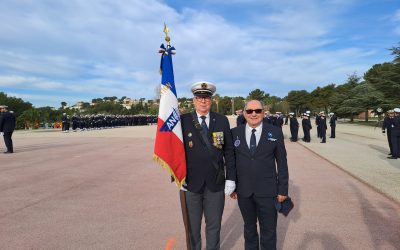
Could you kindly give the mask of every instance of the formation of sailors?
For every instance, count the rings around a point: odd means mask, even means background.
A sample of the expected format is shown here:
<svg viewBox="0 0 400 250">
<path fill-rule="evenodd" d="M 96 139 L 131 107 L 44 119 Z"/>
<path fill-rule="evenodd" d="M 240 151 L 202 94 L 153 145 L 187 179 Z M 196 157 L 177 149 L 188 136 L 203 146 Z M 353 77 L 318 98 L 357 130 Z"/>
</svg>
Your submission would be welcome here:
<svg viewBox="0 0 400 250">
<path fill-rule="evenodd" d="M 390 152 L 388 158 L 391 159 L 396 159 L 400 157 L 400 108 L 396 108 L 388 111 L 387 114 L 384 119 L 382 127 L 382 134 L 386 131 L 389 148 Z"/>
<path fill-rule="evenodd" d="M 86 115 L 82 116 L 76 115 L 70 117 L 70 116 L 63 112 L 62 121 L 62 132 L 79 131 L 99 129 L 113 128 L 117 127 L 130 126 L 140 126 L 156 124 L 157 122 L 157 116 L 153 115 L 104 115 L 100 114 L 96 115 Z"/>
</svg>

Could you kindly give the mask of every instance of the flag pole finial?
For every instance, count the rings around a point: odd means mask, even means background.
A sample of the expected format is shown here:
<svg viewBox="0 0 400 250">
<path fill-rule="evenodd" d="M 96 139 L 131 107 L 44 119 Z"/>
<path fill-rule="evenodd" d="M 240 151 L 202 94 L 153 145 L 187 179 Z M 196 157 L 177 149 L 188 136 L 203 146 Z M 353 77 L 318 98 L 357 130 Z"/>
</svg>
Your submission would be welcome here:
<svg viewBox="0 0 400 250">
<path fill-rule="evenodd" d="M 170 38 L 168 34 L 169 33 L 169 29 L 167 25 L 164 23 L 164 28 L 163 32 L 165 33 L 165 40 L 167 43 L 169 47 L 170 44 Z"/>
</svg>

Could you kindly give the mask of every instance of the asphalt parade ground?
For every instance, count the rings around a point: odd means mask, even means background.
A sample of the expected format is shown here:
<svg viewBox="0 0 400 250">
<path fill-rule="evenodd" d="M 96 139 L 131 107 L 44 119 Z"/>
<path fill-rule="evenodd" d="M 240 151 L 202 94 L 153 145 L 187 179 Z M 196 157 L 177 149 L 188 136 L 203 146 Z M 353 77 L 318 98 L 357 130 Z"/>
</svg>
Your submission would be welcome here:
<svg viewBox="0 0 400 250">
<path fill-rule="evenodd" d="M 13 135 L 15 154 L 0 154 L 0 249 L 167 249 L 185 249 L 185 239 L 177 187 L 171 183 L 167 172 L 152 160 L 155 131 L 156 126 L 142 126 L 80 132 L 62 133 L 58 130 L 18 131 Z M 279 216 L 278 227 L 278 249 L 400 249 L 400 160 L 391 160 L 386 158 L 388 152 L 386 138 L 379 129 L 338 123 L 336 139 L 327 139 L 327 144 L 320 144 L 316 137 L 316 127 L 311 131 L 312 139 L 311 143 L 285 141 L 288 154 L 290 180 L 289 193 L 296 206 L 288 217 Z M 221 236 L 221 249 L 243 249 L 243 223 L 236 201 L 226 197 Z M 288 126 L 284 126 L 285 136 L 289 137 Z"/>
</svg>

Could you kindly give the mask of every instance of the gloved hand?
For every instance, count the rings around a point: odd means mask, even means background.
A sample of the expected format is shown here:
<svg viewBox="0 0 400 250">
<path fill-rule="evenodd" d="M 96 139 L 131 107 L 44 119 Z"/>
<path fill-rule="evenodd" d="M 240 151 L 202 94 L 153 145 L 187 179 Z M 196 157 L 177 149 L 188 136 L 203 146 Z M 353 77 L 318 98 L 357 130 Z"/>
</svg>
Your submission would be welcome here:
<svg viewBox="0 0 400 250">
<path fill-rule="evenodd" d="M 180 190 L 185 191 L 187 191 L 187 186 L 186 182 L 184 182 L 181 187 Z"/>
<path fill-rule="evenodd" d="M 0 132 L 0 135 L 3 136 L 5 134 L 2 132 Z"/>
<path fill-rule="evenodd" d="M 226 180 L 225 185 L 225 191 L 224 189 L 225 194 L 229 196 L 230 195 L 233 193 L 236 188 L 236 186 L 235 181 L 230 180 Z"/>
</svg>

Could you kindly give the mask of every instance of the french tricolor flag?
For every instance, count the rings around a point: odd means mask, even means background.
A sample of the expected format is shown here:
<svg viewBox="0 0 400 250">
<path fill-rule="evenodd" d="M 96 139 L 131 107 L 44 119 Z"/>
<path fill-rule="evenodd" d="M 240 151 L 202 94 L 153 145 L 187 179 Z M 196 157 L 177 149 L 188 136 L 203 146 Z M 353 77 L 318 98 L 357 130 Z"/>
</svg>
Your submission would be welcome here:
<svg viewBox="0 0 400 250">
<path fill-rule="evenodd" d="M 172 59 L 172 55 L 175 54 L 175 48 L 168 44 L 166 49 L 163 43 L 158 51 L 162 54 L 161 58 L 160 69 L 162 75 L 161 84 L 161 93 L 157 127 L 154 151 L 154 159 L 159 162 L 162 166 L 168 170 L 180 189 L 185 180 L 186 174 L 186 164 L 183 140 L 178 102 L 174 79 Z"/>
</svg>

